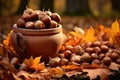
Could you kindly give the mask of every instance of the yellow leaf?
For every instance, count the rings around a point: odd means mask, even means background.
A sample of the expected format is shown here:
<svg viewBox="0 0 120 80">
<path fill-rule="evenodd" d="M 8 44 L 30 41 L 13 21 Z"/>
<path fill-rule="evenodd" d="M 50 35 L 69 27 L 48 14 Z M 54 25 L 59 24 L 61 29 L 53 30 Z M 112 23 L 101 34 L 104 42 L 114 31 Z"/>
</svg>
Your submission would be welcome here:
<svg viewBox="0 0 120 80">
<path fill-rule="evenodd" d="M 29 59 L 25 59 L 24 62 L 25 64 L 29 66 L 33 64 L 33 57 L 32 55 Z"/>
<path fill-rule="evenodd" d="M 90 27 L 86 32 L 85 37 L 85 41 L 88 41 L 86 42 L 91 41 L 95 41 L 96 40 L 95 33 L 95 32 L 93 28 L 94 27 Z"/>
<path fill-rule="evenodd" d="M 40 62 L 41 57 L 37 57 L 33 60 L 33 64 L 39 64 Z"/>
<path fill-rule="evenodd" d="M 117 20 L 116 21 L 112 23 L 111 30 L 111 36 L 114 37 L 119 31 L 119 24 Z"/>
<path fill-rule="evenodd" d="M 28 66 L 32 69 L 38 71 L 45 69 L 45 66 L 42 64 L 34 64 L 30 66 Z"/>
</svg>

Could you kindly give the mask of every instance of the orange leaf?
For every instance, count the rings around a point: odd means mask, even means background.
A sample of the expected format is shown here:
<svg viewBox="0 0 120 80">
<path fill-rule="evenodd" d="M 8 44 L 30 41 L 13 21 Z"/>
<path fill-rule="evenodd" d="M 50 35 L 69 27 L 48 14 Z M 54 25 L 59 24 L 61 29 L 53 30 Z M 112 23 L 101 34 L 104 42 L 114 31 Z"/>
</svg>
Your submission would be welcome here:
<svg viewBox="0 0 120 80">
<path fill-rule="evenodd" d="M 91 41 L 95 41 L 96 39 L 95 35 L 95 31 L 94 31 L 93 27 L 90 27 L 86 32 L 84 38 L 85 36 L 85 41 L 88 41 L 86 42 Z"/>
<path fill-rule="evenodd" d="M 27 66 L 29 66 L 33 64 L 33 57 L 32 55 L 29 59 L 25 59 L 24 62 Z"/>
<path fill-rule="evenodd" d="M 81 69 L 81 67 L 76 65 L 65 65 L 67 66 L 62 66 L 63 69 L 68 70 L 75 70 L 78 69 L 76 70 Z"/>
<path fill-rule="evenodd" d="M 111 36 L 114 37 L 119 31 L 119 24 L 117 20 L 116 21 L 112 23 L 111 30 Z"/>
<path fill-rule="evenodd" d="M 49 75 L 56 76 L 60 76 L 64 74 L 65 73 L 61 68 L 55 67 L 57 68 L 50 68 L 50 70 L 48 72 L 51 74 Z"/>
<path fill-rule="evenodd" d="M 33 59 L 32 55 L 30 58 L 31 59 L 25 59 L 24 62 L 30 69 L 37 70 L 43 70 L 45 68 L 44 64 L 40 63 L 40 61 L 41 57 L 37 57 Z"/>
</svg>

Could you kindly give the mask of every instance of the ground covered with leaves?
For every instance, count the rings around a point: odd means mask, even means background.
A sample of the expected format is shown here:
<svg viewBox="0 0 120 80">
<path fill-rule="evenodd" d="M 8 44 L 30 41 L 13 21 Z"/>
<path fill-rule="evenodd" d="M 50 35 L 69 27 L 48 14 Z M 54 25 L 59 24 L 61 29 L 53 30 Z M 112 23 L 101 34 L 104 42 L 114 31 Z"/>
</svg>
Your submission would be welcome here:
<svg viewBox="0 0 120 80">
<path fill-rule="evenodd" d="M 65 29 L 68 30 L 63 32 L 65 36 L 66 39 L 61 48 L 59 52 L 55 58 L 51 58 L 49 62 L 50 63 L 47 63 L 41 62 L 41 56 L 35 57 L 35 58 L 31 56 L 30 58 L 23 60 L 22 61 L 14 50 L 10 41 L 10 37 L 11 33 L 9 33 L 0 45 L 0 80 L 119 80 L 120 78 L 120 43 L 119 38 L 120 40 L 120 36 L 119 19 L 110 24 L 113 24 L 108 26 L 102 25 L 102 23 L 98 24 L 93 24 L 95 23 L 89 22 L 94 26 L 88 26 L 88 24 L 86 24 L 85 28 L 83 23 L 85 21 L 80 19 L 82 18 L 77 18 L 73 20 L 69 20 L 72 18 L 68 17 L 70 18 L 65 17 L 65 22 L 64 19 L 62 23 Z M 66 23 L 71 22 L 68 24 Z M 79 28 L 82 27 L 84 27 L 83 28 Z M 68 27 L 65 26 L 70 26 Z"/>
</svg>

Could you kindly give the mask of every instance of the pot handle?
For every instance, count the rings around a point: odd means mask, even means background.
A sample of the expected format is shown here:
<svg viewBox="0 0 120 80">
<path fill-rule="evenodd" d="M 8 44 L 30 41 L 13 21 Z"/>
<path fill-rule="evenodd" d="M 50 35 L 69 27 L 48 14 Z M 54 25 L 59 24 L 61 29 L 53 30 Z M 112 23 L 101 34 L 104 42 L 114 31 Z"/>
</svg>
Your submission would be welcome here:
<svg viewBox="0 0 120 80">
<path fill-rule="evenodd" d="M 24 36 L 20 33 L 18 33 L 16 34 L 16 38 L 18 49 L 22 52 L 24 52 L 26 48 L 26 40 Z M 21 40 L 20 41 L 20 39 L 21 39 Z"/>
</svg>

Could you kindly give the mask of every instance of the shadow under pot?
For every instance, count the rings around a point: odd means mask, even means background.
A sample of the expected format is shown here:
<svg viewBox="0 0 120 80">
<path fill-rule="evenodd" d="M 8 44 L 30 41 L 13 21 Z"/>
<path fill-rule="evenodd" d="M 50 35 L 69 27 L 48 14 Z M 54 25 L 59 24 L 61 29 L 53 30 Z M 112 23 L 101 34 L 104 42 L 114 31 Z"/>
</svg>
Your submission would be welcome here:
<svg viewBox="0 0 120 80">
<path fill-rule="evenodd" d="M 24 60 L 26 58 L 30 58 L 31 56 L 35 57 L 42 56 L 41 61 L 43 61 L 47 63 L 49 60 L 51 56 L 51 58 L 55 57 L 61 47 L 64 40 L 64 36 L 62 31 L 62 27 L 60 24 L 59 27 L 55 28 L 47 29 L 32 29 L 18 28 L 16 24 L 14 24 L 13 27 L 13 32 L 11 34 L 11 40 L 13 47 L 21 59 Z"/>
</svg>

